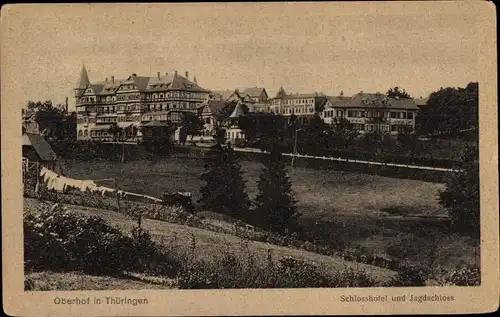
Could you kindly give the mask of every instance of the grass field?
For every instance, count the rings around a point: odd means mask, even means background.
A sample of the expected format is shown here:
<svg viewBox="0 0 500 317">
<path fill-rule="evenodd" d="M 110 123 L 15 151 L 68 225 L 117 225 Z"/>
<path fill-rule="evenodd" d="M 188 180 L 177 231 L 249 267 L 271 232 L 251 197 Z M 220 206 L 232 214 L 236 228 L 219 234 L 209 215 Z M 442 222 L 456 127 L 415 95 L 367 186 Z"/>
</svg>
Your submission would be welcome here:
<svg viewBox="0 0 500 317">
<path fill-rule="evenodd" d="M 70 291 L 93 290 L 129 290 L 152 289 L 171 289 L 170 284 L 160 284 L 141 280 L 140 277 L 128 277 L 94 276 L 85 274 L 78 272 L 55 272 L 44 271 L 40 272 L 34 272 L 26 273 L 25 277 L 34 283 L 32 291 Z"/>
<path fill-rule="evenodd" d="M 289 171 L 302 217 L 301 221 L 309 235 L 322 244 L 330 244 L 342 249 L 346 247 L 360 249 L 365 253 L 396 260 L 409 260 L 424 266 L 438 266 L 449 267 L 466 265 L 471 266 L 479 266 L 479 242 L 471 238 L 451 233 L 446 228 L 434 227 L 423 221 L 404 221 L 393 217 L 410 214 L 425 215 L 445 215 L 444 211 L 437 201 L 439 191 L 444 189 L 444 185 L 419 181 L 345 172 L 297 168 Z M 66 162 L 65 172 L 72 177 L 82 179 L 89 179 L 115 177 L 119 188 L 129 191 L 160 197 L 164 191 L 191 191 L 195 199 L 199 199 L 199 190 L 202 184 L 199 177 L 203 170 L 203 161 L 195 158 L 172 158 L 155 162 L 149 161 L 133 161 L 122 164 L 114 162 Z M 254 162 L 242 162 L 250 198 L 254 198 L 256 194 L 258 175 L 262 164 Z M 192 228 L 181 227 L 178 232 L 189 232 Z"/>
<path fill-rule="evenodd" d="M 437 204 L 437 194 L 439 190 L 445 188 L 440 184 L 411 180 L 390 178 L 374 175 L 350 173 L 341 171 L 330 171 L 298 168 L 289 170 L 299 208 L 307 216 L 318 217 L 343 214 L 374 215 L 381 213 L 385 208 L 392 207 L 408 213 L 443 214 L 443 209 Z M 196 201 L 199 197 L 199 190 L 202 184 L 199 178 L 204 169 L 202 160 L 193 158 L 189 159 L 173 158 L 156 162 L 150 161 L 133 161 L 122 164 L 115 162 L 67 162 L 65 168 L 66 174 L 77 179 L 116 178 L 118 187 L 124 190 L 160 197 L 164 191 L 191 191 Z M 255 162 L 242 162 L 250 198 L 254 198 L 256 194 L 258 175 L 262 164 Z"/>
</svg>

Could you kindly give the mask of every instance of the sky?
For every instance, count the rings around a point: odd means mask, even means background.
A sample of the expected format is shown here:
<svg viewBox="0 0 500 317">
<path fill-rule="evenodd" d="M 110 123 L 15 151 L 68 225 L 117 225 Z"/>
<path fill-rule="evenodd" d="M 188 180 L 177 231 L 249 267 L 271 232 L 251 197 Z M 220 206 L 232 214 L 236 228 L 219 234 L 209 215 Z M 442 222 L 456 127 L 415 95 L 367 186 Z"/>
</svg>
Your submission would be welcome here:
<svg viewBox="0 0 500 317">
<path fill-rule="evenodd" d="M 475 5 L 452 3 L 324 3 L 260 3 L 121 5 L 108 4 L 56 6 L 40 5 L 10 6 L 2 11 L 2 22 L 6 27 L 3 34 L 7 44 L 3 46 L 4 71 L 21 107 L 29 100 L 51 100 L 55 103 L 62 103 L 68 96 L 70 107 L 74 104 L 72 88 L 76 85 L 83 62 L 86 67 L 91 82 L 103 81 L 106 77 L 125 78 L 134 73 L 145 76 L 177 71 L 183 75 L 187 70 L 191 79 L 194 74 L 200 86 L 215 90 L 242 87 L 265 87 L 270 96 L 274 96 L 281 85 L 287 93 L 321 92 L 330 95 L 338 95 L 342 90 L 346 96 L 361 92 L 386 92 L 390 87 L 399 86 L 415 97 L 425 96 L 441 87 L 465 87 L 470 81 L 478 81 L 478 70 L 481 28 L 479 10 Z"/>
</svg>

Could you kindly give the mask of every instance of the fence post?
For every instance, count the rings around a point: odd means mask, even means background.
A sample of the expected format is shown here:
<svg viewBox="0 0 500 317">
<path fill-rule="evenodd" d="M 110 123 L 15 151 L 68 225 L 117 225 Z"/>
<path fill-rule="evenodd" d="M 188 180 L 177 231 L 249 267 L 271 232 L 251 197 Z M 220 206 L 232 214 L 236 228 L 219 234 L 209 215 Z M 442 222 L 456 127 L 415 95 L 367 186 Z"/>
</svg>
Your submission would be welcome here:
<svg viewBox="0 0 500 317">
<path fill-rule="evenodd" d="M 115 190 L 116 195 L 116 199 L 118 208 L 119 213 L 121 208 L 120 205 L 120 199 L 118 190 L 116 180 L 116 178 L 113 178 Z"/>
</svg>

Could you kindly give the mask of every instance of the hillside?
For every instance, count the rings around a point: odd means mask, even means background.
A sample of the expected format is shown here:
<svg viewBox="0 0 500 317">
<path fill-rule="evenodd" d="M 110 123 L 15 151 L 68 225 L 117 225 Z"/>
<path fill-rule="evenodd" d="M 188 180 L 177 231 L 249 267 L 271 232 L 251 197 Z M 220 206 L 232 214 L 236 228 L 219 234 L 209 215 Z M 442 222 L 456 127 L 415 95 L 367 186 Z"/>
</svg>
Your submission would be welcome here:
<svg viewBox="0 0 500 317">
<path fill-rule="evenodd" d="M 244 240 L 230 234 L 218 233 L 202 229 L 155 220 L 145 219 L 142 224 L 144 229 L 148 230 L 154 237 L 159 242 L 166 244 L 174 244 L 180 247 L 188 247 L 195 244 L 195 257 L 202 258 L 209 260 L 219 253 L 225 251 L 232 251 L 243 256 L 247 256 L 241 252 Z M 266 261 L 268 254 L 268 250 L 271 250 L 272 255 L 275 260 L 283 256 L 289 256 L 315 262 L 325 269 L 326 272 L 330 271 L 333 272 L 337 269 L 345 267 L 350 268 L 357 268 L 366 270 L 368 274 L 378 281 L 386 281 L 397 274 L 393 271 L 369 265 L 345 261 L 337 257 L 324 256 L 314 253 L 301 250 L 283 247 L 261 242 L 250 241 L 246 241 L 250 250 L 256 255 L 256 261 Z M 71 205 L 67 205 L 68 209 L 84 214 L 91 215 L 98 215 L 111 224 L 116 226 L 127 232 L 131 230 L 135 224 L 135 221 L 120 213 L 112 211 Z M 33 199 L 24 198 L 24 209 L 33 210 L 38 205 L 43 204 L 43 202 Z"/>
</svg>

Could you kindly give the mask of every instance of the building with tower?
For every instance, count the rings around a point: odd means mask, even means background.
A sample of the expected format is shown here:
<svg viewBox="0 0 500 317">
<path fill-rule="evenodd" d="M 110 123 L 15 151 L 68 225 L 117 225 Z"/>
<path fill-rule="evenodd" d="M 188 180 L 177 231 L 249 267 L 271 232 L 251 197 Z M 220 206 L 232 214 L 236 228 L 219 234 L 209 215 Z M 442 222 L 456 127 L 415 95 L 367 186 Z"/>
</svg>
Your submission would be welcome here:
<svg viewBox="0 0 500 317">
<path fill-rule="evenodd" d="M 74 93 L 77 115 L 77 136 L 78 140 L 89 139 L 108 139 L 113 138 L 108 129 L 115 123 L 122 128 L 127 139 L 137 139 L 141 134 L 141 125 L 155 121 L 174 124 L 179 124 L 183 112 L 195 112 L 204 101 L 209 99 L 209 91 L 197 85 L 196 76 L 191 82 L 187 71 L 183 77 L 178 72 L 162 74 L 158 71 L 157 76 L 152 77 L 133 74 L 124 79 L 117 79 L 113 76 L 100 82 L 91 83 L 86 69 L 83 64 Z"/>
</svg>

